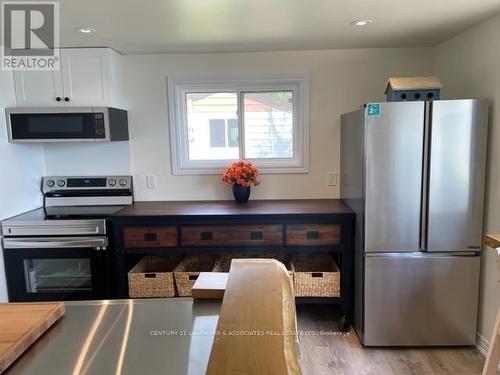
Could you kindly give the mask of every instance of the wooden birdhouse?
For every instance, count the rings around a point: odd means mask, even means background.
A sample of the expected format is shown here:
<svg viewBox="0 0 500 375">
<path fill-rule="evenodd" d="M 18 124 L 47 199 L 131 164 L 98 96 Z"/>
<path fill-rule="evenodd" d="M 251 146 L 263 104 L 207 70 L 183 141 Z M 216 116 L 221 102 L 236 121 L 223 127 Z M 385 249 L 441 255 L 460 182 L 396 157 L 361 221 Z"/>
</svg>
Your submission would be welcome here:
<svg viewBox="0 0 500 375">
<path fill-rule="evenodd" d="M 440 99 L 440 90 L 443 86 L 437 77 L 393 77 L 388 80 L 385 92 L 386 96 L 388 102 L 399 101 L 427 101 Z"/>
</svg>

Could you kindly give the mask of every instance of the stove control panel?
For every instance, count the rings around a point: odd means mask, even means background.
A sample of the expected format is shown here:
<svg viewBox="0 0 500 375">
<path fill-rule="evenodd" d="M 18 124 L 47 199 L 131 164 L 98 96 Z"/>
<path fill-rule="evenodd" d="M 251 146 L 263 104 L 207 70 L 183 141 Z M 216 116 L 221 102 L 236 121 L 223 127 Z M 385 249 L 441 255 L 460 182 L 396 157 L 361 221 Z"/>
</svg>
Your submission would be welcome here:
<svg viewBox="0 0 500 375">
<path fill-rule="evenodd" d="M 122 189 L 132 190 L 132 176 L 48 176 L 42 178 L 42 192 L 45 193 L 56 191 L 87 190 L 105 190 Z"/>
</svg>

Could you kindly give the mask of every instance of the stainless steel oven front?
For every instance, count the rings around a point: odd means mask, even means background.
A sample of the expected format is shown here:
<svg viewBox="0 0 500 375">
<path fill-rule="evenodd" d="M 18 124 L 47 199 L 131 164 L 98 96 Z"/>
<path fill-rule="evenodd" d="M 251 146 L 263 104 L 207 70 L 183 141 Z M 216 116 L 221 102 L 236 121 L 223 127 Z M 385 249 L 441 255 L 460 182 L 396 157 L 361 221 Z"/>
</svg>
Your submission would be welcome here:
<svg viewBox="0 0 500 375">
<path fill-rule="evenodd" d="M 4 257 L 9 297 L 10 302 L 48 301 L 53 300 L 77 300 L 100 299 L 107 298 L 109 287 L 109 281 L 107 275 L 107 253 L 108 239 L 102 235 L 93 237 L 42 237 L 4 238 Z"/>
</svg>

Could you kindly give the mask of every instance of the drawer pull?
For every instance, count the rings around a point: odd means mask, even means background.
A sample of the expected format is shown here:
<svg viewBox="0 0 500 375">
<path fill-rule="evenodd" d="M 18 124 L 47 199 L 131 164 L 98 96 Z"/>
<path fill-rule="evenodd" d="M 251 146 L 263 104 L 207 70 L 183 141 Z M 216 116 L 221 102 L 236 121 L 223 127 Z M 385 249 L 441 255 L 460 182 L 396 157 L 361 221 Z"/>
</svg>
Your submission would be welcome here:
<svg viewBox="0 0 500 375">
<path fill-rule="evenodd" d="M 263 239 L 263 235 L 262 231 L 251 231 L 250 234 L 250 239 L 255 240 L 259 240 Z"/>
<path fill-rule="evenodd" d="M 190 280 L 197 280 L 199 276 L 200 275 L 189 275 L 188 278 Z"/>
<path fill-rule="evenodd" d="M 307 231 L 306 234 L 306 238 L 309 239 L 319 239 L 319 231 Z"/>
<path fill-rule="evenodd" d="M 144 236 L 144 240 L 147 241 L 157 241 L 157 233 L 145 233 Z"/>
<path fill-rule="evenodd" d="M 315 278 L 319 278 L 323 277 L 323 273 L 321 272 L 314 272 L 310 275 Z"/>
<path fill-rule="evenodd" d="M 156 278 L 156 274 L 154 273 L 145 273 L 144 276 L 146 278 Z"/>
<path fill-rule="evenodd" d="M 200 235 L 200 239 L 203 240 L 213 240 L 213 233 L 211 232 L 201 232 Z"/>
</svg>

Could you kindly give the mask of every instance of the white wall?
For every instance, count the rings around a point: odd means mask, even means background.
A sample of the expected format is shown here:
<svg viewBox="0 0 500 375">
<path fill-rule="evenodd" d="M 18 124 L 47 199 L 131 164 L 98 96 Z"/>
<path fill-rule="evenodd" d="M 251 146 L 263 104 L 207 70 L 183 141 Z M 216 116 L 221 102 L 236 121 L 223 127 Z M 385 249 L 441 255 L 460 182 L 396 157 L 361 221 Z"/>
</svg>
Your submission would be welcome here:
<svg viewBox="0 0 500 375">
<path fill-rule="evenodd" d="M 500 233 L 500 171 L 498 167 L 500 156 L 500 52 L 498 46 L 498 40 L 500 33 L 500 15 L 442 44 L 436 48 L 436 73 L 444 83 L 444 95 L 448 98 L 469 97 L 488 98 L 490 102 L 490 119 L 488 153 L 487 180 L 485 210 L 485 233 Z M 495 267 L 495 255 L 491 249 L 485 248 L 482 254 L 482 263 L 479 316 L 479 333 L 489 341 L 498 307 Z"/>
<path fill-rule="evenodd" d="M 46 150 L 47 170 L 48 174 L 61 173 L 123 173 L 128 167 L 136 180 L 136 199 L 141 200 L 231 199 L 230 189 L 222 184 L 218 176 L 173 176 L 171 172 L 166 80 L 167 76 L 178 75 L 305 73 L 310 74 L 310 174 L 262 175 L 262 184 L 252 191 L 253 198 L 269 199 L 274 198 L 338 198 L 338 188 L 326 186 L 326 172 L 339 170 L 340 114 L 358 108 L 363 102 L 383 100 L 383 93 L 386 79 L 392 75 L 425 75 L 433 72 L 432 49 L 367 49 L 360 50 L 301 51 L 218 54 L 186 54 L 125 56 L 123 65 L 125 81 L 123 85 L 128 102 L 130 133 L 130 143 L 109 145 L 49 146 Z M 145 176 L 149 174 L 157 175 L 158 188 L 153 190 L 145 189 Z"/>
<path fill-rule="evenodd" d="M 130 158 L 130 142 L 110 142 L 112 143 L 71 144 L 49 144 L 45 145 L 45 155 L 46 171 L 47 175 L 107 175 L 114 174 L 118 175 L 123 174 L 127 175 L 131 173 Z"/>
<path fill-rule="evenodd" d="M 0 220 L 41 206 L 40 182 L 40 178 L 44 173 L 44 154 L 43 147 L 39 145 L 31 145 L 9 144 L 7 141 L 5 116 L 0 115 Z M 14 106 L 15 102 L 12 73 L 6 72 L 0 70 L 0 114 L 3 113 L 5 107 Z M 0 246 L 0 301 L 7 301 L 7 295 L 3 262 L 3 255 Z"/>
</svg>

